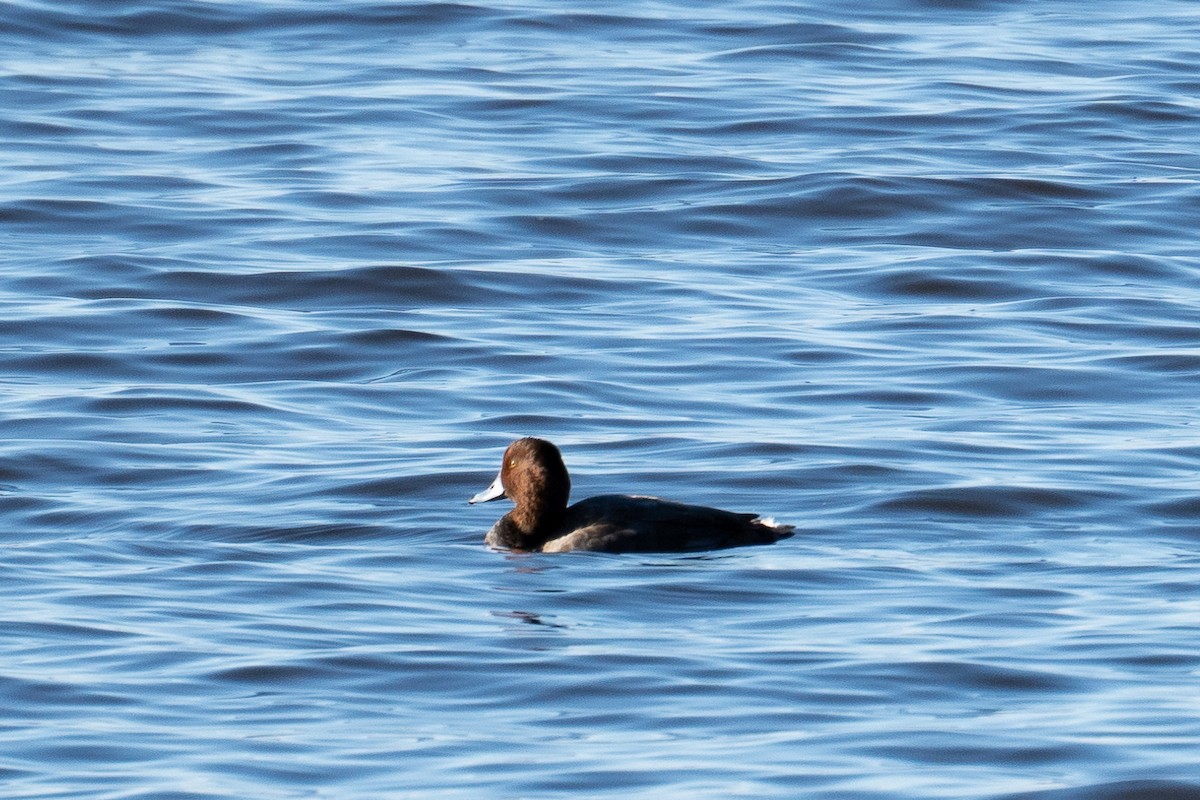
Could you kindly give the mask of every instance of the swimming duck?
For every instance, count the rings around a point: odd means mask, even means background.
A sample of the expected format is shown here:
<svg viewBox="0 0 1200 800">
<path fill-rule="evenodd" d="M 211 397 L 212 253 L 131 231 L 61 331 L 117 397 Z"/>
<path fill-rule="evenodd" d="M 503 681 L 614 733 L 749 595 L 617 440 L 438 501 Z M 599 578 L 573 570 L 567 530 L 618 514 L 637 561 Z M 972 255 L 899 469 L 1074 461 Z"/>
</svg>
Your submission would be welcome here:
<svg viewBox="0 0 1200 800">
<path fill-rule="evenodd" d="M 792 535 L 793 526 L 777 524 L 748 513 L 738 513 L 644 496 L 604 495 L 588 498 L 568 507 L 570 480 L 559 449 L 547 440 L 529 437 L 512 442 L 505 451 L 500 472 L 489 488 L 469 499 L 470 505 L 507 497 L 516 505 L 489 530 L 484 541 L 491 546 L 521 551 L 561 552 L 579 550 L 613 552 L 680 552 L 772 543 Z"/>
</svg>

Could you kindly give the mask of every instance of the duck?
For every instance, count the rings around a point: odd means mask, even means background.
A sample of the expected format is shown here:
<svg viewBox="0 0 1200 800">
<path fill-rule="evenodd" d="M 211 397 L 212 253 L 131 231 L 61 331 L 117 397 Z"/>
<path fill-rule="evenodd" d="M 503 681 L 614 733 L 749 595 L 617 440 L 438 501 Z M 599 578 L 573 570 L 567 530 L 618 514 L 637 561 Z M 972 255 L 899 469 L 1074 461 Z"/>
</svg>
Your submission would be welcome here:
<svg viewBox="0 0 1200 800">
<path fill-rule="evenodd" d="M 620 495 L 598 495 L 569 505 L 570 478 L 559 448 L 545 439 L 525 437 L 512 442 L 505 451 L 500 471 L 490 486 L 467 501 L 473 505 L 503 498 L 513 500 L 515 507 L 500 518 L 486 534 L 485 543 L 496 548 L 521 552 L 598 551 L 612 553 L 647 552 L 689 552 L 774 543 L 792 535 L 795 526 L 780 524 L 752 513 L 740 513 L 646 496 Z"/>
</svg>

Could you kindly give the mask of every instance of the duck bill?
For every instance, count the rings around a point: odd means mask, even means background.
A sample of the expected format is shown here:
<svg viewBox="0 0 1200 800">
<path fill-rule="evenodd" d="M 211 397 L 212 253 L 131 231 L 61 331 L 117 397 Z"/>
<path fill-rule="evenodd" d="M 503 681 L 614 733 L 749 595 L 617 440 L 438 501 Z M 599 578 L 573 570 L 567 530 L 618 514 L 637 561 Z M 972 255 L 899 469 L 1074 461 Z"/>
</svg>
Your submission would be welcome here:
<svg viewBox="0 0 1200 800">
<path fill-rule="evenodd" d="M 500 473 L 495 479 L 489 487 L 483 491 L 470 498 L 469 504 L 476 504 L 498 499 L 505 496 L 505 489 L 502 482 Z"/>
</svg>

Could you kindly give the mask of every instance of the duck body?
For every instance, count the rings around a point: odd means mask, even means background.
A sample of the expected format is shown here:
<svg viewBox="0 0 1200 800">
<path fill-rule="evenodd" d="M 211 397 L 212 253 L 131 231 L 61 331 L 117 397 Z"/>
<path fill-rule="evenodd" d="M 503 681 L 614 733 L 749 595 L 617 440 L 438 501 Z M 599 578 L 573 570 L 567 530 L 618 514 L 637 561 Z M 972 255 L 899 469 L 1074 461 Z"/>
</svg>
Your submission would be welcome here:
<svg viewBox="0 0 1200 800">
<path fill-rule="evenodd" d="M 653 497 L 624 495 L 599 495 L 568 506 L 570 479 L 557 447 L 542 439 L 526 438 L 512 443 L 505 453 L 502 469 L 490 488 L 470 499 L 472 504 L 509 496 L 517 506 L 498 520 L 485 537 L 485 543 L 495 547 L 521 551 L 561 552 L 582 550 L 617 553 L 640 552 L 683 552 L 772 543 L 791 535 L 794 527 L 760 519 L 757 515 L 671 501 Z"/>
</svg>

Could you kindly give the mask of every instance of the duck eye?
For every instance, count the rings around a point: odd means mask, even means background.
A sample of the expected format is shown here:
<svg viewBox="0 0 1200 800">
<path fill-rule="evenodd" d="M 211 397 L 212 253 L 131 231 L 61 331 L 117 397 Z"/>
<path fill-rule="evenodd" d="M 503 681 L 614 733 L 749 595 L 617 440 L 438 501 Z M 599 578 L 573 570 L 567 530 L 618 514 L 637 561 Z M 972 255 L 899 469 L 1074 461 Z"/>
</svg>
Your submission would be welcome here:
<svg viewBox="0 0 1200 800">
<path fill-rule="evenodd" d="M 516 464 L 516 460 L 510 460 L 507 465 L 511 468 L 515 468 Z"/>
</svg>

